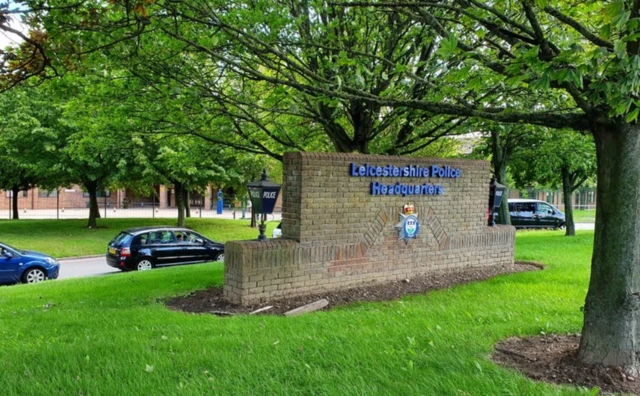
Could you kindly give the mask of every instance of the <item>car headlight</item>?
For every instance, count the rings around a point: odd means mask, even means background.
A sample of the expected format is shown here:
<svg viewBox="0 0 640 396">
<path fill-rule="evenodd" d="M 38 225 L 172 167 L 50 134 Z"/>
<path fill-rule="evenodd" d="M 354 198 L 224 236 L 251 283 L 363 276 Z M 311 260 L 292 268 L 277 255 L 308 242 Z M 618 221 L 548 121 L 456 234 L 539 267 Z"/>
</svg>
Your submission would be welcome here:
<svg viewBox="0 0 640 396">
<path fill-rule="evenodd" d="M 45 260 L 48 264 L 53 265 L 54 265 L 58 264 L 56 260 L 54 258 L 46 257 Z"/>
</svg>

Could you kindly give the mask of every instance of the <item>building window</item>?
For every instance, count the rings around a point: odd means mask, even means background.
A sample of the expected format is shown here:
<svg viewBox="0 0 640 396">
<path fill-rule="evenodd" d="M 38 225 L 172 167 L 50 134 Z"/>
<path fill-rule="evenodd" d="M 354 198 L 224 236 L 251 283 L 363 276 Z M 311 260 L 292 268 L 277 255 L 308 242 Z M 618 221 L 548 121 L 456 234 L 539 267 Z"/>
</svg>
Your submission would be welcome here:
<svg viewBox="0 0 640 396">
<path fill-rule="evenodd" d="M 102 191 L 98 191 L 97 190 L 96 195 L 98 198 L 103 197 L 110 197 L 111 195 L 111 194 L 110 190 L 106 190 Z M 89 193 L 87 192 L 83 192 L 83 197 L 85 198 L 89 198 Z"/>
<path fill-rule="evenodd" d="M 57 197 L 58 195 L 58 190 L 56 189 L 52 190 L 39 190 L 38 195 L 38 197 L 43 198 L 53 197 Z"/>
</svg>

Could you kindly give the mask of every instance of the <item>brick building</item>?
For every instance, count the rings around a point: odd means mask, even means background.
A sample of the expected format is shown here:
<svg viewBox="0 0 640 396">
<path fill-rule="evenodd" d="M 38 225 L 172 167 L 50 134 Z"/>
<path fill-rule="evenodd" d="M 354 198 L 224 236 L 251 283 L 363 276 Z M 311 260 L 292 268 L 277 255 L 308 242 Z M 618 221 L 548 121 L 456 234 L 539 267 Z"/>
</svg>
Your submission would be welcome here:
<svg viewBox="0 0 640 396">
<path fill-rule="evenodd" d="M 85 209 L 89 206 L 89 194 L 84 192 L 81 186 L 74 185 L 69 188 L 60 188 L 52 190 L 41 189 L 37 187 L 18 193 L 18 210 L 42 210 Z M 155 206 L 160 209 L 172 208 L 176 207 L 175 189 L 162 185 L 156 185 L 155 189 L 156 193 L 147 195 L 137 193 L 130 189 L 107 190 L 98 192 L 98 206 L 102 208 L 135 208 Z M 196 208 L 201 206 L 205 210 L 216 210 L 217 187 L 209 186 L 203 193 L 195 192 L 190 193 L 190 206 Z M 0 211 L 8 211 L 12 204 L 12 192 L 0 190 Z M 233 190 L 228 188 L 225 191 L 225 209 L 233 205 Z M 276 206 L 278 212 L 282 205 L 281 197 Z"/>
<path fill-rule="evenodd" d="M 18 208 L 21 210 L 25 209 L 29 210 L 48 209 L 76 209 L 87 208 L 89 204 L 89 196 L 79 185 L 74 185 L 69 188 L 62 188 L 51 190 L 47 190 L 36 187 L 32 189 L 24 191 L 20 191 L 18 197 Z M 98 201 L 100 206 L 104 206 L 105 201 L 110 208 L 117 204 L 124 190 L 118 190 L 113 193 L 109 191 L 103 191 L 98 193 Z M 10 210 L 12 203 L 12 192 L 0 190 L 0 210 Z"/>
</svg>

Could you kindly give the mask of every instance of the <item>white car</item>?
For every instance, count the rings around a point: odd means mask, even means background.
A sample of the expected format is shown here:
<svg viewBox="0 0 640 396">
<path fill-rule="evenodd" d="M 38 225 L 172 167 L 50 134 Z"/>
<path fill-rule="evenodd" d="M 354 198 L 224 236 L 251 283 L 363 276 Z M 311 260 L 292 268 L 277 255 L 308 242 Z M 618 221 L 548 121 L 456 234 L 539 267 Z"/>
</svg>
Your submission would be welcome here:
<svg viewBox="0 0 640 396">
<path fill-rule="evenodd" d="M 273 230 L 272 234 L 272 238 L 280 238 L 282 237 L 282 233 L 281 224 L 280 222 L 277 227 Z"/>
</svg>

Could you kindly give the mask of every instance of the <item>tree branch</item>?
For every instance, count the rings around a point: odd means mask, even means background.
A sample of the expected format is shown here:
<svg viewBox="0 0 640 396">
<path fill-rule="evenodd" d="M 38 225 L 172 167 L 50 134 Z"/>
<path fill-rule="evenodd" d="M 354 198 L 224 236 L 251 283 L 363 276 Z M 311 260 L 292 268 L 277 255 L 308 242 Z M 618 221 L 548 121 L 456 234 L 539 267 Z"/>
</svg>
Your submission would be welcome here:
<svg viewBox="0 0 640 396">
<path fill-rule="evenodd" d="M 566 15 L 562 13 L 558 10 L 549 6 L 545 6 L 544 11 L 546 12 L 567 25 L 571 26 L 579 33 L 584 37 L 593 43 L 599 46 L 611 49 L 614 47 L 612 43 L 601 38 L 589 31 L 586 27 L 582 25 L 577 21 Z"/>
</svg>

